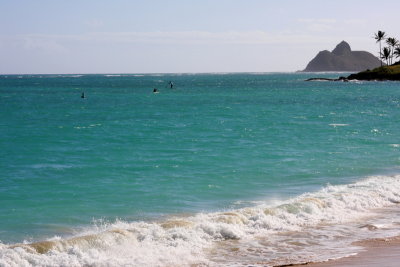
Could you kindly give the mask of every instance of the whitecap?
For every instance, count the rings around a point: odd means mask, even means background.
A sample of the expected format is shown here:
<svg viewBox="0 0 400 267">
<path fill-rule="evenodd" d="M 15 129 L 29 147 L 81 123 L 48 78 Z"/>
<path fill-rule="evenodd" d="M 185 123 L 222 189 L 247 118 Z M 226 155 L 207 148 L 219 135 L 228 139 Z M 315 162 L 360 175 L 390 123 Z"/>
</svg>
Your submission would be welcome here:
<svg viewBox="0 0 400 267">
<path fill-rule="evenodd" d="M 383 233 L 397 233 L 397 228 L 382 219 L 373 221 L 370 216 L 385 208 L 396 208 L 400 200 L 400 175 L 392 176 L 375 176 L 347 185 L 329 185 L 316 192 L 303 194 L 292 199 L 275 202 L 262 202 L 254 206 L 211 213 L 200 213 L 190 216 L 175 216 L 156 222 L 137 222 L 116 221 L 111 223 L 103 222 L 88 228 L 77 235 L 61 238 L 55 238 L 29 244 L 0 245 L 0 262 L 6 266 L 58 266 L 62 265 L 89 266 L 184 266 L 195 265 L 218 266 L 230 266 L 235 264 L 254 265 L 261 261 L 266 265 L 273 265 L 304 262 L 312 260 L 321 260 L 349 255 L 358 250 L 350 244 L 358 238 L 373 237 Z M 390 212 L 393 216 L 399 212 Z"/>
<path fill-rule="evenodd" d="M 345 124 L 335 123 L 331 123 L 333 124 L 329 124 L 329 126 L 338 127 L 350 126 L 348 125 L 350 124 Z"/>
</svg>

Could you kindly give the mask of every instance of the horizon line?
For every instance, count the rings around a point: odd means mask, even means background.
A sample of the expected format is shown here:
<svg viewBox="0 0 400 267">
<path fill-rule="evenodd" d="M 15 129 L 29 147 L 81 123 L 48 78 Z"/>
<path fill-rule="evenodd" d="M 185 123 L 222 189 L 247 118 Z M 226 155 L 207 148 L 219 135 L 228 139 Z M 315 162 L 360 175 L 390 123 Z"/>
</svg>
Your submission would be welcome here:
<svg viewBox="0 0 400 267">
<path fill-rule="evenodd" d="M 0 76 L 6 76 L 10 75 L 11 76 L 38 75 L 145 75 L 168 74 L 267 74 L 272 73 L 270 74 L 285 73 L 347 73 L 353 71 L 332 71 L 310 72 L 305 72 L 301 70 L 295 71 L 267 71 L 263 72 L 257 71 L 234 71 L 228 72 L 224 71 L 210 72 L 131 72 L 133 73 L 128 72 L 114 73 L 115 72 L 105 73 L 107 72 L 101 73 L 0 73 Z"/>
</svg>

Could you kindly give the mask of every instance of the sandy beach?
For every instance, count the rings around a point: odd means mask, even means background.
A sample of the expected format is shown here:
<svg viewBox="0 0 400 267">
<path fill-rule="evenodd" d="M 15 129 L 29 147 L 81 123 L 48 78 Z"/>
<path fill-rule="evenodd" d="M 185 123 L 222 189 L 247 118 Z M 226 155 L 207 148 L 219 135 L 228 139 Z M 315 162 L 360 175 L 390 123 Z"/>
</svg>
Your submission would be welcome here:
<svg viewBox="0 0 400 267">
<path fill-rule="evenodd" d="M 304 265 L 315 267 L 343 267 L 347 266 L 356 267 L 382 266 L 387 267 L 395 267 L 399 266 L 400 258 L 400 236 L 382 239 L 375 239 L 367 240 L 355 243 L 355 244 L 363 247 L 366 249 L 356 255 L 348 257 L 330 261 L 319 263 L 310 263 L 299 265 L 292 265 L 295 266 L 306 266 Z"/>
</svg>

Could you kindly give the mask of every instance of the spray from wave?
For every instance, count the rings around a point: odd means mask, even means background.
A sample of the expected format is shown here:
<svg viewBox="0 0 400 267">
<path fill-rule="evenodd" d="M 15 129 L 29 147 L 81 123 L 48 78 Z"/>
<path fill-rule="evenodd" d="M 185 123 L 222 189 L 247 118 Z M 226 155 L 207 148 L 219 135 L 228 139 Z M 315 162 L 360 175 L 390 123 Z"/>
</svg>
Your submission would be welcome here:
<svg viewBox="0 0 400 267">
<path fill-rule="evenodd" d="M 21 244 L 0 244 L 0 266 L 180 266 L 197 265 L 204 266 L 246 264 L 259 265 L 263 266 L 323 260 L 347 255 L 356 251 L 344 250 L 344 243 L 348 244 L 358 238 L 372 237 L 371 233 L 381 234 L 377 229 L 381 228 L 386 229 L 385 234 L 391 234 L 391 227 L 374 218 L 377 209 L 394 208 L 400 201 L 400 175 L 393 176 L 374 176 L 353 184 L 345 185 L 328 186 L 317 192 L 307 193 L 276 205 L 261 204 L 257 206 L 216 213 L 201 213 L 188 217 L 175 217 L 159 222 L 126 222 L 122 221 L 94 226 L 76 236 L 64 239 L 57 237 L 41 242 Z M 323 253 L 314 251 L 320 246 L 324 246 Z"/>
</svg>

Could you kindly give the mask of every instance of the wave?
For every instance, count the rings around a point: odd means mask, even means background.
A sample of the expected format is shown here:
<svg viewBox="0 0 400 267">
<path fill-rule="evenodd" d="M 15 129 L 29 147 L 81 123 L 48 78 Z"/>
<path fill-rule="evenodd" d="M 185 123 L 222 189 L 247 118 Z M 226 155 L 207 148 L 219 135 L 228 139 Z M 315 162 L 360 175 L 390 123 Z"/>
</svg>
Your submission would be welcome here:
<svg viewBox="0 0 400 267">
<path fill-rule="evenodd" d="M 400 174 L 391 176 L 373 176 L 352 184 L 344 185 L 329 185 L 317 192 L 303 194 L 295 198 L 272 205 L 264 203 L 255 206 L 221 212 L 201 213 L 190 216 L 178 216 L 155 222 L 136 222 L 116 221 L 112 223 L 100 223 L 89 228 L 78 235 L 67 238 L 54 237 L 42 242 L 14 244 L 0 244 L 0 266 L 58 266 L 62 265 L 75 266 L 187 266 L 195 264 L 202 266 L 230 266 L 247 264 L 263 266 L 326 260 L 330 258 L 344 256 L 357 252 L 357 247 L 350 247 L 350 243 L 359 239 L 377 236 L 395 234 L 397 225 L 393 224 L 393 218 L 386 220 L 387 214 L 382 210 L 396 208 L 400 201 Z"/>
<path fill-rule="evenodd" d="M 332 126 L 336 128 L 337 127 L 349 126 L 349 124 L 345 124 L 335 123 L 331 123 L 333 124 L 329 124 L 329 126 Z"/>
</svg>

